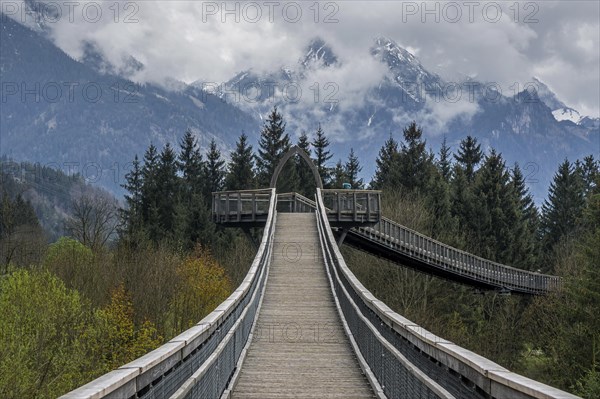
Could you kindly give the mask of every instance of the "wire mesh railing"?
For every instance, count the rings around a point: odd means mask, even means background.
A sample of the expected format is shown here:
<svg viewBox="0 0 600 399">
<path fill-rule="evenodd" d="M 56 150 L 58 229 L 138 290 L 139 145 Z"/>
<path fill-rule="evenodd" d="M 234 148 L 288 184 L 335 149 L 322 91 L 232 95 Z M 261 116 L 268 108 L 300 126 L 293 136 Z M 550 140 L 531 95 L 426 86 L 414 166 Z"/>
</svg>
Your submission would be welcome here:
<svg viewBox="0 0 600 399">
<path fill-rule="evenodd" d="M 408 398 L 513 399 L 535 398 L 556 399 L 574 399 L 578 397 L 568 393 L 516 374 L 487 359 L 436 336 L 394 312 L 382 302 L 376 299 L 358 280 L 348 268 L 338 248 L 328 221 L 320 190 L 317 190 L 317 216 L 320 239 L 333 292 L 341 316 L 348 328 L 347 333 L 360 361 L 364 362 L 367 375 L 376 379 L 375 387 L 380 397 L 397 398 Z"/>
</svg>

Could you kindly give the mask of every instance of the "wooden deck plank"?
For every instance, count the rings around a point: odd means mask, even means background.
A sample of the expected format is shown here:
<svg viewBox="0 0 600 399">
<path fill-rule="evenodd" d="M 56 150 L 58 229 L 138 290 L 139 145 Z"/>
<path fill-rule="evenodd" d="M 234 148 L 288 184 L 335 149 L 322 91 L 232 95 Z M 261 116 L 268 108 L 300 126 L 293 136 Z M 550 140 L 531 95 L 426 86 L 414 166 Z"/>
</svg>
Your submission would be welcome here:
<svg viewBox="0 0 600 399">
<path fill-rule="evenodd" d="M 373 398 L 374 395 L 368 382 L 361 370 L 345 334 L 329 286 L 319 246 L 315 215 L 298 213 L 279 213 L 277 217 L 276 234 L 273 257 L 262 307 L 257 323 L 255 334 L 236 385 L 232 393 L 232 398 L 258 398 L 262 399 L 281 398 L 342 398 L 346 399 Z"/>
</svg>

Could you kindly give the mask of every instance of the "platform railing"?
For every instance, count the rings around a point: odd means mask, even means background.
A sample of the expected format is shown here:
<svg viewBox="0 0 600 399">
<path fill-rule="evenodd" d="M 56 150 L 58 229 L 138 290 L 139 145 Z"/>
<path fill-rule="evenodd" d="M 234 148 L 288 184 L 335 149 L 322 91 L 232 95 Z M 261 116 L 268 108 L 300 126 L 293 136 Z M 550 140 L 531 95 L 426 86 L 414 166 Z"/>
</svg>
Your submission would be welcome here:
<svg viewBox="0 0 600 399">
<path fill-rule="evenodd" d="M 576 396 L 514 373 L 487 359 L 433 334 L 395 312 L 366 289 L 348 268 L 340 252 L 329 224 L 320 190 L 317 190 L 317 221 L 320 240 L 330 281 L 336 304 L 351 343 L 359 361 L 379 397 L 396 398 L 516 399 L 576 399 Z"/>
<path fill-rule="evenodd" d="M 228 387 L 247 348 L 262 295 L 271 258 L 276 215 L 276 197 L 274 189 L 269 189 L 268 217 L 258 251 L 248 273 L 238 288 L 212 312 L 197 324 L 153 351 L 61 397 L 61 399 L 125 398 L 157 399 L 172 398 L 219 398 Z"/>
<path fill-rule="evenodd" d="M 213 197 L 212 206 L 212 215 L 214 223 L 229 223 L 256 222 L 265 221 L 269 212 L 271 195 L 273 189 L 259 189 L 257 190 L 227 191 L 211 193 Z"/>
<path fill-rule="evenodd" d="M 277 194 L 277 200 L 278 204 L 277 207 L 278 211 L 284 212 L 297 213 L 310 213 L 315 211 L 316 207 L 316 203 L 300 194 L 293 192 L 287 193 Z"/>
<path fill-rule="evenodd" d="M 378 222 L 381 216 L 381 202 L 380 198 L 381 192 L 374 190 L 352 190 L 330 189 L 323 189 L 321 193 L 325 207 L 327 208 L 327 212 L 330 222 L 369 223 L 374 223 Z"/>
</svg>

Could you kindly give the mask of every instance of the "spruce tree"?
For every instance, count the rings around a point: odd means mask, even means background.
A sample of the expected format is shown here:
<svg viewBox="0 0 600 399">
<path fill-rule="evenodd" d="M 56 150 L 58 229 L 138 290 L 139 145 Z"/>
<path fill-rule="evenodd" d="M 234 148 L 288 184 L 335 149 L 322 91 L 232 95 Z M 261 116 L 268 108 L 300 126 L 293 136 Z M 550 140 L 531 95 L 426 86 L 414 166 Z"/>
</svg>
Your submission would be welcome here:
<svg viewBox="0 0 600 399">
<path fill-rule="evenodd" d="M 340 158 L 336 164 L 331 173 L 331 177 L 330 188 L 342 188 L 343 183 L 347 182 L 346 169 Z"/>
<path fill-rule="evenodd" d="M 330 181 L 331 177 L 330 170 L 327 166 L 328 161 L 332 158 L 333 154 L 331 154 L 328 148 L 330 144 L 320 124 L 319 123 L 312 145 L 314 149 L 314 159 L 315 165 L 325 188 L 329 187 L 331 183 Z"/>
<path fill-rule="evenodd" d="M 453 223 L 451 214 L 450 191 L 450 184 L 445 180 L 440 172 L 434 169 L 430 177 L 425 191 L 425 195 L 427 206 L 432 214 L 432 222 L 431 231 L 432 237 L 437 238 L 445 237 L 445 234 L 452 235 Z"/>
<path fill-rule="evenodd" d="M 153 225 L 158 226 L 159 222 L 156 216 L 157 214 L 157 202 L 159 194 L 158 191 L 158 181 L 159 157 L 157 148 L 152 143 L 147 149 L 144 155 L 144 161 L 141 174 L 142 178 L 141 202 L 142 206 L 141 212 L 143 221 L 146 226 Z M 154 211 L 150 211 L 154 208 Z"/>
<path fill-rule="evenodd" d="M 141 229 L 143 225 L 142 202 L 142 195 L 143 183 L 142 168 L 138 157 L 136 153 L 133 161 L 131 171 L 125 175 L 125 183 L 120 186 L 126 190 L 129 194 L 125 194 L 125 208 L 121 210 L 122 223 L 125 229 L 124 232 L 130 235 Z"/>
<path fill-rule="evenodd" d="M 280 160 L 290 147 L 290 141 L 289 137 L 285 132 L 285 123 L 281 114 L 280 114 L 275 106 L 267 119 L 261 132 L 261 136 L 259 142 L 258 156 L 256 159 L 257 175 L 259 187 L 264 188 L 269 186 L 271 178 Z M 282 175 L 286 173 L 282 172 Z"/>
<path fill-rule="evenodd" d="M 206 188 L 207 190 L 205 198 L 208 204 L 212 199 L 212 193 L 223 190 L 224 179 L 226 174 L 225 169 L 225 161 L 221 158 L 221 153 L 217 146 L 216 141 L 212 139 L 209 146 L 209 149 L 206 155 L 207 160 L 206 163 Z"/>
<path fill-rule="evenodd" d="M 398 172 L 397 170 L 398 179 L 402 187 L 408 191 L 414 191 L 423 192 L 431 175 L 433 164 L 433 158 L 426 150 L 426 141 L 422 139 L 422 129 L 417 126 L 416 122 L 413 122 L 403 130 L 404 141 L 398 159 Z"/>
<path fill-rule="evenodd" d="M 448 182 L 450 181 L 451 173 L 451 169 L 452 167 L 450 158 L 451 156 L 450 148 L 447 144 L 446 136 L 444 136 L 441 147 L 439 153 L 439 159 L 437 163 L 438 170 L 445 181 Z"/>
<path fill-rule="evenodd" d="M 205 226 L 209 225 L 211 220 L 210 207 L 210 202 L 206 202 L 205 193 L 207 189 L 206 163 L 203 159 L 198 143 L 189 129 L 180 142 L 180 152 L 178 158 L 178 166 L 182 182 L 180 189 L 180 197 L 175 210 L 174 235 L 186 249 L 192 249 L 197 242 L 205 243 L 207 238 L 203 233 Z"/>
<path fill-rule="evenodd" d="M 398 145 L 397 141 L 393 138 L 391 132 L 389 137 L 381 148 L 376 161 L 376 170 L 375 175 L 370 185 L 371 189 L 377 189 L 390 188 L 395 183 L 392 176 L 394 175 L 393 170 L 397 169 L 398 155 L 399 157 Z"/>
<path fill-rule="evenodd" d="M 243 132 L 236 143 L 236 149 L 230 154 L 231 160 L 228 166 L 228 170 L 225 181 L 226 190 L 245 190 L 255 188 L 254 159 L 253 148 L 248 142 L 248 136 Z"/>
<path fill-rule="evenodd" d="M 348 159 L 344 166 L 344 174 L 347 180 L 347 183 L 349 183 L 353 189 L 363 189 L 364 187 L 363 179 L 358 177 L 362 169 L 362 166 L 360 166 L 360 162 L 353 149 L 351 148 Z"/>
<path fill-rule="evenodd" d="M 204 173 L 205 171 L 205 165 L 197 141 L 190 130 L 187 130 L 180 143 L 180 152 L 178 156 L 178 160 L 177 165 L 183 180 L 182 188 L 185 193 L 183 199 L 188 206 L 192 194 L 203 192 L 205 179 Z"/>
<path fill-rule="evenodd" d="M 538 214 L 533 199 L 526 186 L 524 177 L 518 164 L 515 164 L 511 172 L 511 181 L 516 209 L 516 219 L 513 226 L 514 242 L 514 247 L 510 259 L 507 260 L 511 265 L 529 270 L 533 270 L 537 264 L 537 232 L 539 225 Z"/>
<path fill-rule="evenodd" d="M 579 174 L 568 160 L 565 160 L 559 167 L 550 185 L 548 197 L 544 202 L 542 206 L 541 231 L 544 249 L 548 251 L 565 236 L 572 234 L 575 230 L 581 217 L 585 203 L 584 196 L 585 189 L 583 180 Z"/>
<path fill-rule="evenodd" d="M 309 198 L 313 198 L 315 191 L 315 181 L 310 167 L 303 158 L 298 155 L 296 157 L 296 169 L 298 177 L 298 191 Z M 300 136 L 297 145 L 303 151 L 310 157 L 311 155 L 310 142 L 307 134 L 303 131 Z"/>
<path fill-rule="evenodd" d="M 600 163 L 594 159 L 593 154 L 585 157 L 582 161 L 576 160 L 576 169 L 581 176 L 582 181 L 584 185 L 584 194 L 587 199 L 588 197 L 595 187 L 595 183 L 597 179 L 600 175 Z"/>
<path fill-rule="evenodd" d="M 172 238 L 174 230 L 174 220 L 175 212 L 179 191 L 179 180 L 177 174 L 177 160 L 176 153 L 168 142 L 160 153 L 157 175 L 157 187 L 156 209 L 160 226 L 160 233 L 158 238 Z"/>
<path fill-rule="evenodd" d="M 474 194 L 476 201 L 475 216 L 471 221 L 472 229 L 476 234 L 475 238 L 478 245 L 478 253 L 487 258 L 500 262 L 510 261 L 515 239 L 513 229 L 517 218 L 516 211 L 516 205 L 514 201 L 513 189 L 510 183 L 510 176 L 501 155 L 492 150 L 485 158 L 484 163 L 477 177 L 474 187 Z"/>
<path fill-rule="evenodd" d="M 453 177 L 451 181 L 450 189 L 451 207 L 451 213 L 458 223 L 458 231 L 467 237 L 472 235 L 471 228 L 471 221 L 474 216 L 474 202 L 472 188 L 467 179 L 464 171 L 459 165 L 455 164 L 452 173 Z"/>
<path fill-rule="evenodd" d="M 468 182 L 473 183 L 475 176 L 475 172 L 477 167 L 481 161 L 483 156 L 480 145 L 477 143 L 477 139 L 467 135 L 467 138 L 461 141 L 458 151 L 454 156 L 458 163 L 463 169 Z"/>
</svg>

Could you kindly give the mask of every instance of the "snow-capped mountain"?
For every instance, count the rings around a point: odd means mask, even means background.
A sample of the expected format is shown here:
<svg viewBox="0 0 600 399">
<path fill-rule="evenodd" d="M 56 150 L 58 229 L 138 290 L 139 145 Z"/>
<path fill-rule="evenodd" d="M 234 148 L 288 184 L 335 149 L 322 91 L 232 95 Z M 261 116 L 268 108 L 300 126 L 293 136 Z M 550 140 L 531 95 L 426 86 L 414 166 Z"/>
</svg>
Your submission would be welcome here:
<svg viewBox="0 0 600 399">
<path fill-rule="evenodd" d="M 139 156 L 151 142 L 160 147 L 167 142 L 175 143 L 188 128 L 195 132 L 203 144 L 212 137 L 217 138 L 224 150 L 232 145 L 243 130 L 256 142 L 264 116 L 277 104 L 286 119 L 288 132 L 294 137 L 305 131 L 312 133 L 320 123 L 333 144 L 334 160 L 346 158 L 351 146 L 361 155 L 364 179 L 368 181 L 374 172 L 374 158 L 390 132 L 399 140 L 403 128 L 414 119 L 423 127 L 428 144 L 436 151 L 445 135 L 453 149 L 468 134 L 478 137 L 484 148 L 493 147 L 502 152 L 509 165 L 516 161 L 523 167 L 538 202 L 545 196 L 548 184 L 559 162 L 566 157 L 572 160 L 600 152 L 600 119 L 585 117 L 577 118 L 577 111 L 568 107 L 541 81 L 536 89 L 508 96 L 491 91 L 485 83 L 467 79 L 460 82 L 447 82 L 390 38 L 377 37 L 358 59 L 341 58 L 325 40 L 317 38 L 308 43 L 300 59 L 291 59 L 289 65 L 274 65 L 270 72 L 257 72 L 249 67 L 218 87 L 200 82 L 190 86 L 174 80 L 161 87 L 149 84 L 137 85 L 127 79 L 145 66 L 133 58 L 118 70 L 104 59 L 93 43 L 87 43 L 82 60 L 74 60 L 49 41 L 42 25 L 34 31 L 8 18 L 4 18 L 0 33 L 0 68 L 3 83 L 15 83 L 0 110 L 0 152 L 16 159 L 55 164 L 80 171 L 89 164 L 88 174 L 99 166 L 102 177 L 96 181 L 117 192 L 123 180 L 115 179 L 115 164 L 120 170 L 116 174 L 122 178 L 123 170 L 137 152 Z M 56 82 L 78 82 L 72 99 L 67 86 L 57 98 L 47 98 Z M 37 94 L 20 93 L 22 83 L 27 89 L 40 87 Z M 101 92 L 101 97 L 93 98 L 94 91 L 82 92 L 88 86 Z M 360 71 L 357 75 L 355 64 L 364 60 Z M 298 88 L 302 95 L 293 95 Z"/>
<path fill-rule="evenodd" d="M 533 82 L 538 95 L 541 101 L 545 103 L 552 111 L 554 118 L 558 121 L 569 121 L 585 128 L 595 129 L 600 122 L 600 118 L 594 118 L 581 115 L 577 110 L 567 106 L 564 102 L 560 101 L 554 92 L 545 84 L 538 79 L 534 77 Z"/>
<path fill-rule="evenodd" d="M 577 111 L 567 106 L 544 84 L 536 78 L 535 85 L 520 93 L 508 96 L 491 90 L 486 83 L 466 79 L 460 82 L 447 82 L 437 74 L 431 72 L 412 54 L 391 39 L 380 36 L 364 54 L 377 60 L 385 69 L 378 83 L 360 93 L 360 98 L 345 96 L 341 89 L 334 104 L 287 101 L 278 89 L 292 83 L 306 89 L 319 70 L 328 72 L 327 76 L 335 76 L 336 71 L 343 71 L 346 63 L 354 60 L 341 60 L 323 39 L 314 39 L 303 52 L 307 55 L 292 67 L 279 66 L 267 73 L 259 74 L 251 70 L 244 71 L 222 85 L 218 95 L 230 102 L 232 94 L 251 88 L 270 86 L 276 88 L 268 93 L 264 91 L 250 101 L 236 101 L 239 107 L 259 117 L 264 115 L 276 104 L 288 120 L 288 130 L 297 135 L 303 130 L 312 132 L 319 121 L 332 139 L 336 156 L 344 159 L 351 145 L 363 155 L 365 166 L 363 172 L 368 180 L 374 171 L 372 162 L 384 140 L 392 132 L 399 138 L 402 128 L 414 119 L 423 126 L 429 143 L 436 151 L 444 134 L 453 147 L 468 134 L 478 137 L 484 148 L 493 147 L 502 152 L 509 165 L 516 162 L 527 169 L 532 190 L 538 202 L 542 200 L 558 162 L 566 157 L 573 160 L 600 151 L 598 121 L 592 118 L 581 118 Z"/>
</svg>

